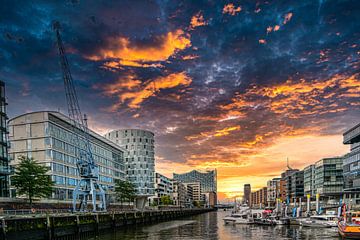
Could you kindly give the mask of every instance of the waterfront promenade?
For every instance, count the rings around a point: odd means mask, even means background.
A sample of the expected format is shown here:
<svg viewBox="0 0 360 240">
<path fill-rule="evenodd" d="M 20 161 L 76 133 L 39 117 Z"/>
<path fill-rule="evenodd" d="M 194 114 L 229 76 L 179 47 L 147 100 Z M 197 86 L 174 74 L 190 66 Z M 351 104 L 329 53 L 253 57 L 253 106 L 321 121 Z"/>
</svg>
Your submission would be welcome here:
<svg viewBox="0 0 360 240">
<path fill-rule="evenodd" d="M 150 223 L 156 223 L 191 216 L 211 211 L 214 209 L 208 209 L 197 208 L 193 209 L 178 209 L 156 210 L 136 211 L 132 210 L 122 211 L 117 211 L 102 213 L 70 213 L 62 212 L 49 213 L 38 211 L 37 213 L 24 215 L 3 215 L 1 218 L 1 230 L 0 239 L 22 240 L 29 239 L 75 239 L 97 235 L 109 229 L 121 228 L 125 226 L 132 225 Z"/>
</svg>

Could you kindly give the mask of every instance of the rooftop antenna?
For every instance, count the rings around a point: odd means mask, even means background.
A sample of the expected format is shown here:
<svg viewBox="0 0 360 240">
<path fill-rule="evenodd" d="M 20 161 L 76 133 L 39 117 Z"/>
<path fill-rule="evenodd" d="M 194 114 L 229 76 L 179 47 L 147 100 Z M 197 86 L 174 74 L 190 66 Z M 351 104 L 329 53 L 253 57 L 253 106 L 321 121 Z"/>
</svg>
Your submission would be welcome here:
<svg viewBox="0 0 360 240">
<path fill-rule="evenodd" d="M 287 166 L 288 170 L 294 170 L 290 167 L 289 162 L 289 158 L 287 156 Z"/>
</svg>

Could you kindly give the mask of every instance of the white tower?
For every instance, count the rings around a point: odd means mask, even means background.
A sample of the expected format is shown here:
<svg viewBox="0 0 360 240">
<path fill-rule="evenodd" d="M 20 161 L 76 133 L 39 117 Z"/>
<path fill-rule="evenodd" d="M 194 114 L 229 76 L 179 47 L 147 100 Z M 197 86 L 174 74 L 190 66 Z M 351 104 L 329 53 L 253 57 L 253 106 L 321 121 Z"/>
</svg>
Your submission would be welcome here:
<svg viewBox="0 0 360 240">
<path fill-rule="evenodd" d="M 136 209 L 143 209 L 149 196 L 153 196 L 155 194 L 154 183 L 155 171 L 154 169 L 155 165 L 154 142 L 154 133 L 145 130 L 137 129 L 123 129 L 111 131 L 104 136 L 128 151 L 124 153 L 126 179 L 131 182 L 136 186 L 137 193 L 136 202 Z"/>
</svg>

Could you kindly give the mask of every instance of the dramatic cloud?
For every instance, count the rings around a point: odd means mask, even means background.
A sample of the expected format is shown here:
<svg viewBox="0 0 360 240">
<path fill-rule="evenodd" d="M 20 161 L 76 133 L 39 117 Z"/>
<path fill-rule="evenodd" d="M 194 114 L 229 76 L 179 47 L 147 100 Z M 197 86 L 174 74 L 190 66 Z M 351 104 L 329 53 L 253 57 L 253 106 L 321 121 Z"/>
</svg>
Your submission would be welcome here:
<svg viewBox="0 0 360 240">
<path fill-rule="evenodd" d="M 159 77 L 152 80 L 148 81 L 144 84 L 141 84 L 141 81 L 137 80 L 135 76 L 131 75 L 126 77 L 122 79 L 118 79 L 115 83 L 108 84 L 103 87 L 105 94 L 109 96 L 117 95 L 120 102 L 113 105 L 109 110 L 114 111 L 120 107 L 120 105 L 126 102 L 130 108 L 139 108 L 141 103 L 152 96 L 154 96 L 160 91 L 164 89 L 174 88 L 180 86 L 185 87 L 190 85 L 192 81 L 190 77 L 183 72 L 179 73 L 173 73 L 163 77 Z"/>
<path fill-rule="evenodd" d="M 358 123 L 360 118 L 360 43 L 360 18 L 357 0 L 335 1 L 232 1 L 228 2 L 218 1 L 90 1 L 71 4 L 67 1 L 9 1 L 0 8 L 0 79 L 6 82 L 9 117 L 27 112 L 47 109 L 67 112 L 61 71 L 51 24 L 54 19 L 61 20 L 62 35 L 82 110 L 89 116 L 89 126 L 101 134 L 116 128 L 143 128 L 154 132 L 156 141 L 156 170 L 170 177 L 173 172 L 184 172 L 193 169 L 217 168 L 220 197 L 241 196 L 244 183 L 251 183 L 254 189 L 264 186 L 268 179 L 279 175 L 286 166 L 288 156 L 293 167 L 301 168 L 322 158 L 345 154 L 349 148 L 342 144 L 342 133 L 348 128 Z"/>
<path fill-rule="evenodd" d="M 223 8 L 223 12 L 224 14 L 228 14 L 233 16 L 235 15 L 242 10 L 240 6 L 236 7 L 235 6 L 233 3 L 230 3 L 226 5 Z"/>
<path fill-rule="evenodd" d="M 138 45 L 131 43 L 128 38 L 120 37 L 109 37 L 106 41 L 106 47 L 98 49 L 95 54 L 86 57 L 94 61 L 115 59 L 105 64 L 106 67 L 132 66 L 137 67 L 158 67 L 161 62 L 166 60 L 171 56 L 175 54 L 179 51 L 183 50 L 191 46 L 191 42 L 188 34 L 186 34 L 181 30 L 175 30 L 164 35 L 158 36 L 153 39 L 153 43 L 149 45 Z"/>
<path fill-rule="evenodd" d="M 204 19 L 203 13 L 199 12 L 191 18 L 190 27 L 190 29 L 195 29 L 195 28 L 200 26 L 204 26 L 208 24 Z"/>
</svg>

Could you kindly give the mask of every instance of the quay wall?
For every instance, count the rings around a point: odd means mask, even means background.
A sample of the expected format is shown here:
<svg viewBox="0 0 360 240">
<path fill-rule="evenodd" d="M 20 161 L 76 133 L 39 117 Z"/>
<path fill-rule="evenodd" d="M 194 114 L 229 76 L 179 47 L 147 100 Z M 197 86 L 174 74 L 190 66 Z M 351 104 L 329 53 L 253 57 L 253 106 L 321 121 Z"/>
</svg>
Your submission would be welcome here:
<svg viewBox="0 0 360 240">
<path fill-rule="evenodd" d="M 211 211 L 215 209 L 183 209 L 181 210 L 144 211 L 144 212 L 137 211 L 106 213 L 61 214 L 51 215 L 43 215 L 39 216 L 35 215 L 30 216 L 14 217 L 9 216 L 0 218 L 1 229 L 0 236 L 0 240 L 23 240 L 28 239 L 35 240 L 39 239 L 62 240 L 69 240 L 89 237 L 93 237 L 106 230 L 121 228 L 130 225 L 161 222 L 194 215 Z"/>
</svg>

